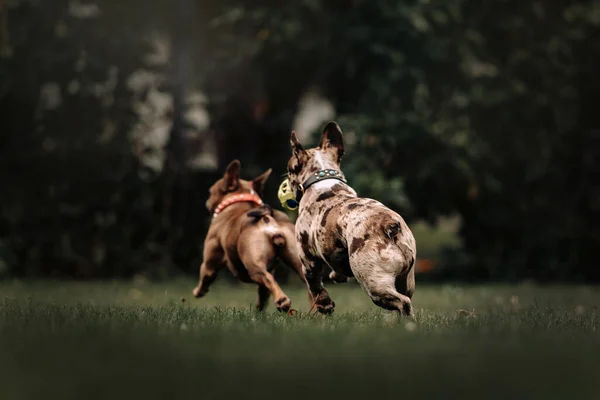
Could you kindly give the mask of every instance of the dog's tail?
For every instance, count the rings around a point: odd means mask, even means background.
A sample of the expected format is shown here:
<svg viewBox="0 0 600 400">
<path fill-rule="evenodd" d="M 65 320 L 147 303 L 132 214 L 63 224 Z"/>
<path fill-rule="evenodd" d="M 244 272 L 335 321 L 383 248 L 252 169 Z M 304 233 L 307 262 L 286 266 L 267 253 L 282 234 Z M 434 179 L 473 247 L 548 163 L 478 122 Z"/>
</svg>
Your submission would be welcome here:
<svg viewBox="0 0 600 400">
<path fill-rule="evenodd" d="M 384 232 L 387 237 L 393 240 L 396 240 L 398 235 L 402 231 L 402 227 L 401 223 L 397 221 L 392 221 L 394 222 L 386 222 L 383 227 Z"/>
<path fill-rule="evenodd" d="M 398 246 L 402 247 L 406 246 L 410 246 L 410 244 L 406 242 L 405 232 L 403 232 L 403 223 L 397 220 L 390 221 L 384 222 L 382 227 L 385 235 L 387 237 Z"/>
<path fill-rule="evenodd" d="M 388 221 L 383 224 L 383 228 L 384 234 L 400 248 L 403 255 L 403 260 L 409 260 L 408 271 L 414 268 L 416 259 L 416 250 L 414 244 L 414 238 L 411 246 L 410 240 L 408 240 L 403 234 L 403 225 L 400 221 L 394 220 L 396 221 Z"/>
<path fill-rule="evenodd" d="M 256 223 L 262 222 L 265 226 L 263 230 L 270 238 L 273 245 L 278 248 L 285 246 L 286 242 L 285 238 L 278 226 L 277 222 L 274 218 L 273 211 L 271 206 L 265 204 L 258 208 L 247 213 L 247 216 L 253 218 L 253 222 Z"/>
</svg>

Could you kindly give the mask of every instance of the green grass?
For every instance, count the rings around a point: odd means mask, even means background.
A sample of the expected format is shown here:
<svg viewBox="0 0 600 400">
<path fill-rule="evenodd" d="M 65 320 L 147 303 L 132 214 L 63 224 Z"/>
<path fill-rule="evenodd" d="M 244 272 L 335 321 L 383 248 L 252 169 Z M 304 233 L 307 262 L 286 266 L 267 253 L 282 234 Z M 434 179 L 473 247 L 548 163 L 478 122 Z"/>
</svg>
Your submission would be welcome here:
<svg viewBox="0 0 600 400">
<path fill-rule="evenodd" d="M 0 283 L 0 399 L 179 399 L 267 398 L 296 399 L 327 398 L 472 398 L 476 399 L 535 398 L 591 399 L 600 397 L 600 338 L 597 331 L 600 321 L 595 308 L 600 301 L 600 289 L 587 287 L 486 286 L 418 286 L 414 299 L 418 320 L 416 324 L 399 323 L 391 313 L 377 309 L 354 284 L 329 286 L 337 307 L 334 317 L 307 316 L 309 305 L 305 292 L 296 286 L 283 288 L 300 311 L 294 318 L 279 314 L 271 307 L 263 315 L 252 311 L 256 291 L 252 285 L 216 285 L 205 299 L 195 300 L 189 295 L 195 282 L 160 283 Z M 475 311 L 473 315 L 459 316 L 456 309 Z"/>
</svg>

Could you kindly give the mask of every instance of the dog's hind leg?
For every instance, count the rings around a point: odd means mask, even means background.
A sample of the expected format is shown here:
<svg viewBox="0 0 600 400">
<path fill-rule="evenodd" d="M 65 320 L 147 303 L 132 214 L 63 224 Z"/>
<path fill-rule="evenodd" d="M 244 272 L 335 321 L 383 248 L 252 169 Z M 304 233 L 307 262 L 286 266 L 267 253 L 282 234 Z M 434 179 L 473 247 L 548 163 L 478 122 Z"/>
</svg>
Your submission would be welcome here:
<svg viewBox="0 0 600 400">
<path fill-rule="evenodd" d="M 271 273 L 267 271 L 266 265 L 264 266 L 250 262 L 246 262 L 245 265 L 249 273 L 250 278 L 259 285 L 259 299 L 260 299 L 262 287 L 264 288 L 273 295 L 276 308 L 280 311 L 288 312 L 291 307 L 291 302 L 290 300 L 277 283 Z M 265 302 L 268 297 L 268 294 L 264 299 Z"/>
<path fill-rule="evenodd" d="M 413 261 L 408 272 L 408 273 L 401 275 L 396 278 L 395 285 L 397 291 L 402 294 L 412 299 L 413 294 L 415 289 L 415 277 L 414 258 Z"/>
<path fill-rule="evenodd" d="M 292 268 L 304 284 L 309 286 L 304 273 L 302 263 L 300 259 L 293 230 L 294 228 L 293 224 L 289 223 L 282 226 L 282 233 L 285 239 L 285 244 L 282 248 L 278 249 L 277 254 L 282 261 L 287 265 Z"/>
<path fill-rule="evenodd" d="M 392 275 L 386 274 L 375 276 L 371 273 L 367 280 L 362 276 L 355 274 L 360 284 L 370 297 L 374 304 L 384 309 L 392 311 L 397 311 L 400 315 L 414 320 L 415 318 L 411 298 L 405 294 L 399 292 L 396 288 L 397 281 Z"/>
<path fill-rule="evenodd" d="M 413 319 L 415 318 L 411 299 L 404 295 L 394 290 L 392 291 L 372 293 L 370 297 L 376 305 L 387 310 L 397 311 L 401 315 Z"/>
<path fill-rule="evenodd" d="M 297 253 L 294 248 L 295 243 L 291 242 L 294 243 L 285 247 L 287 248 L 281 249 L 280 258 L 287 266 L 291 267 L 298 276 L 302 282 L 306 285 L 308 297 L 309 304 L 312 304 L 313 300 L 308 282 L 304 273 L 303 266 L 301 261 Z"/>
<path fill-rule="evenodd" d="M 284 221 L 279 223 L 282 228 L 281 230 L 285 239 L 285 245 L 277 250 L 278 257 L 289 267 L 291 267 L 298 276 L 302 282 L 306 285 L 309 303 L 312 305 L 314 299 L 304 272 L 303 264 L 300 258 L 294 234 L 294 224 Z"/>
<path fill-rule="evenodd" d="M 240 259 L 246 270 L 250 279 L 259 286 L 264 286 L 273 295 L 276 308 L 280 311 L 288 312 L 291 306 L 291 301 L 285 294 L 277 283 L 270 271 L 271 264 L 276 255 L 276 250 L 277 245 L 272 242 L 272 232 L 258 232 L 247 229 L 240 237 L 238 241 L 238 246 Z"/>
</svg>

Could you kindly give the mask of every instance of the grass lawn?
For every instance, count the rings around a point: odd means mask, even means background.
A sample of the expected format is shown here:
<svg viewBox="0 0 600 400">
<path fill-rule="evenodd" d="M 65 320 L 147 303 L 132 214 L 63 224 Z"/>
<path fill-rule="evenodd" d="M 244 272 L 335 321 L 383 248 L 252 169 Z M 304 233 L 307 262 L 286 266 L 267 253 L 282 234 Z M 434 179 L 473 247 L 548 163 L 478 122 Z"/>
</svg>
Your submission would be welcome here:
<svg viewBox="0 0 600 400">
<path fill-rule="evenodd" d="M 332 317 L 306 315 L 309 305 L 305 292 L 299 287 L 283 288 L 301 312 L 293 317 L 277 314 L 272 305 L 265 314 L 254 313 L 255 289 L 252 285 L 216 284 L 206 298 L 197 301 L 190 296 L 194 281 L 163 284 L 139 283 L 78 283 L 20 282 L 0 283 L 0 399 L 215 399 L 234 398 L 245 399 L 380 398 L 567 399 L 600 399 L 600 319 L 595 309 L 600 302 L 600 288 L 559 286 L 418 286 L 414 299 L 418 320 L 417 324 L 400 322 L 389 312 L 378 310 L 354 284 L 328 286 L 338 308 Z"/>
</svg>

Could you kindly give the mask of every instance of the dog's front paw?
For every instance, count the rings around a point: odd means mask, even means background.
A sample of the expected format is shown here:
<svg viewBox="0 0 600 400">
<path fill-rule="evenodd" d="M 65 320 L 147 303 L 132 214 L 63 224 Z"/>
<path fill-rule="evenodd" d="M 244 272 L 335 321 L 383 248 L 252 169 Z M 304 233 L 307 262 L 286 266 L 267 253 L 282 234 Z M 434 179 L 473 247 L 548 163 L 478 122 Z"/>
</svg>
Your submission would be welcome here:
<svg viewBox="0 0 600 400">
<path fill-rule="evenodd" d="M 335 302 L 331 298 L 328 293 L 326 289 L 322 288 L 320 292 L 313 297 L 315 298 L 314 305 L 316 305 L 316 310 L 322 314 L 329 315 L 333 313 L 335 308 Z"/>
<path fill-rule="evenodd" d="M 330 298 L 328 294 L 325 294 L 320 296 L 316 303 L 318 312 L 325 315 L 329 315 L 333 314 L 335 307 L 335 302 Z"/>
<path fill-rule="evenodd" d="M 276 308 L 280 311 L 288 313 L 287 312 L 290 310 L 291 306 L 291 300 L 287 297 L 285 296 L 280 298 L 275 301 Z"/>
<path fill-rule="evenodd" d="M 335 301 L 331 301 L 327 304 L 317 304 L 317 311 L 322 314 L 327 315 L 332 315 L 335 309 Z"/>
</svg>

